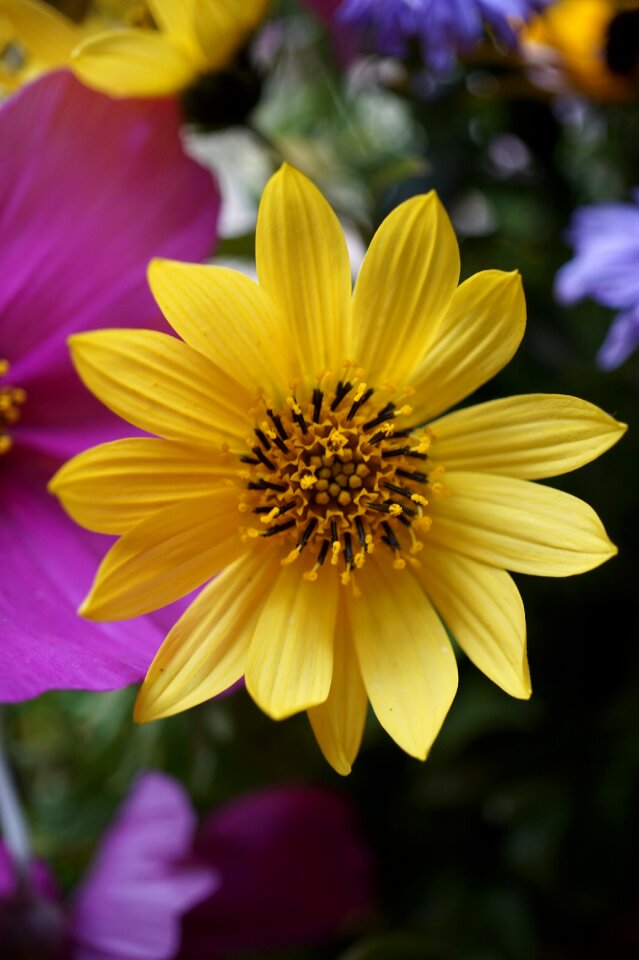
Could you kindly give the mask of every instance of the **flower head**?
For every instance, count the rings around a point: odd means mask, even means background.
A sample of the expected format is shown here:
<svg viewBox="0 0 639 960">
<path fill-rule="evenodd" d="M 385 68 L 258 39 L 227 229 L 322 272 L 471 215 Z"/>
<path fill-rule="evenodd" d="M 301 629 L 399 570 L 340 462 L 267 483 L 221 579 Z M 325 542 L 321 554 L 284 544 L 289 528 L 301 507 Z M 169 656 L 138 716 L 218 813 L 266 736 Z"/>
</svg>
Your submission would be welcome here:
<svg viewBox="0 0 639 960">
<path fill-rule="evenodd" d="M 575 90 L 595 100 L 611 101 L 635 98 L 639 95 L 639 2 L 621 3 L 617 0 L 556 0 L 522 32 L 522 44 L 524 55 L 532 67 L 531 76 L 540 85 L 559 92 Z"/>
<path fill-rule="evenodd" d="M 156 771 L 141 775 L 100 842 L 95 859 L 65 911 L 46 863 L 32 862 L 28 883 L 19 888 L 13 863 L 0 842 L 0 933 L 2 943 L 32 948 L 15 956 L 59 957 L 56 949 L 63 941 L 67 960 L 130 960 L 133 956 L 142 960 L 209 960 L 242 951 L 305 945 L 330 939 L 371 911 L 375 900 L 373 858 L 349 804 L 329 790 L 304 787 L 278 787 L 245 795 L 208 814 L 199 828 L 188 796 L 178 782 Z"/>
<path fill-rule="evenodd" d="M 120 3 L 120 21 L 114 29 L 108 29 L 104 18 L 99 22 L 89 21 L 88 36 L 81 37 L 81 30 L 60 15 L 51 14 L 49 6 L 40 0 L 0 0 L 15 23 L 21 40 L 52 65 L 49 50 L 53 20 L 60 41 L 56 48 L 56 65 L 67 63 L 84 83 L 102 92 L 121 97 L 158 97 L 176 94 L 184 90 L 201 76 L 222 70 L 244 43 L 263 17 L 270 0 L 210 0 L 204 3 L 193 0 L 147 0 L 148 14 L 138 26 L 131 23 L 129 5 Z M 138 13 L 141 5 L 135 4 Z"/>
<path fill-rule="evenodd" d="M 64 467 L 51 486 L 71 514 L 90 529 L 122 535 L 103 562 L 81 613 L 93 619 L 125 618 L 154 609 L 214 577 L 166 638 L 141 690 L 135 716 L 144 721 L 175 713 L 219 693 L 244 674 L 249 694 L 275 719 L 306 709 L 321 747 L 336 770 L 348 772 L 361 738 L 368 697 L 384 728 L 407 752 L 425 758 L 456 692 L 457 668 L 444 623 L 476 664 L 511 694 L 529 696 L 522 601 L 506 570 L 563 577 L 593 568 L 615 553 L 595 513 L 580 499 L 529 481 L 568 471 L 596 457 L 618 439 L 624 428 L 592 405 L 570 397 L 534 395 L 492 402 L 438 416 L 497 372 L 511 358 L 524 332 L 525 308 L 519 275 L 492 271 L 477 274 L 458 287 L 459 255 L 453 229 L 435 193 L 414 197 L 393 210 L 373 238 L 352 294 L 348 255 L 339 222 L 319 191 L 297 171 L 285 166 L 268 183 L 260 206 L 256 242 L 258 284 L 231 270 L 157 261 L 150 266 L 150 286 L 180 340 L 149 332 L 105 331 L 72 338 L 73 359 L 83 380 L 111 409 L 161 438 L 124 441 L 90 450 Z"/>
<path fill-rule="evenodd" d="M 558 272 L 556 280 L 556 295 L 560 302 L 569 305 L 589 296 L 603 305 L 620 310 L 611 327 L 598 355 L 598 360 L 603 369 L 612 369 L 622 364 L 639 345 L 639 188 L 633 192 L 634 204 L 613 203 L 594 205 L 580 209 L 574 214 L 568 233 L 568 242 L 575 248 L 575 257 Z"/>
<path fill-rule="evenodd" d="M 453 67 L 457 53 L 468 53 L 483 36 L 484 26 L 488 26 L 500 41 L 510 45 L 516 38 L 514 25 L 523 23 L 546 5 L 550 0 L 344 0 L 337 15 L 343 21 L 371 31 L 380 52 L 401 56 L 406 52 L 408 40 L 417 39 L 420 44 L 425 62 L 433 69 L 444 71 Z"/>
<path fill-rule="evenodd" d="M 179 116 L 175 103 L 118 103 L 84 88 L 67 72 L 41 77 L 0 107 L 0 227 L 0 491 L 3 512 L 0 536 L 4 566 L 0 587 L 0 700 L 17 700 L 57 688 L 111 689 L 142 677 L 158 644 L 159 629 L 148 621 L 123 632 L 80 624 L 74 612 L 95 564 L 96 539 L 73 528 L 46 492 L 47 481 L 68 455 L 118 435 L 119 423 L 77 383 L 65 345 L 68 333 L 112 324 L 115 315 L 121 325 L 146 323 L 158 329 L 164 323 L 145 285 L 147 261 L 156 254 L 203 259 L 215 240 L 219 195 L 211 176 L 183 154 L 179 138 Z"/>
</svg>

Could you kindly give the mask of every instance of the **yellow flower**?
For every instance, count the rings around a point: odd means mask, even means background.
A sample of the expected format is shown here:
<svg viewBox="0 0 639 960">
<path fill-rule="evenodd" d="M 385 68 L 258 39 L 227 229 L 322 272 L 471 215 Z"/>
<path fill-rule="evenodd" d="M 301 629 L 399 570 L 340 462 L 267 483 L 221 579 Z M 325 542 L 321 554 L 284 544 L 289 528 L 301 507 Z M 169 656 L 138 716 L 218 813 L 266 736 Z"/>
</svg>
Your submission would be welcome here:
<svg viewBox="0 0 639 960">
<path fill-rule="evenodd" d="M 0 59 L 4 69 L 0 77 L 0 85 L 6 90 L 13 90 L 43 72 L 68 65 L 74 49 L 88 37 L 98 34 L 115 25 L 123 26 L 132 24 L 145 14 L 140 0 L 94 0 L 87 4 L 82 20 L 76 22 L 41 0 L 0 0 L 0 23 L 3 29 L 0 39 L 0 44 L 5 53 Z"/>
<path fill-rule="evenodd" d="M 93 15 L 79 26 L 38 0 L 0 0 L 0 8 L 14 25 L 17 36 L 41 69 L 68 64 L 86 85 L 114 96 L 131 97 L 158 97 L 180 93 L 203 75 L 221 70 L 227 65 L 263 17 L 269 0 L 148 0 L 144 3 L 122 0 L 117 3 L 94 3 Z M 116 29 L 106 29 L 113 21 L 116 17 Z"/>
<path fill-rule="evenodd" d="M 538 69 L 539 78 L 543 84 L 560 90 L 570 88 L 596 100 L 611 101 L 635 98 L 639 95 L 639 2 L 632 0 L 556 0 L 521 33 L 524 54 Z"/>
<path fill-rule="evenodd" d="M 512 696 L 530 696 L 523 604 L 507 570 L 562 577 L 594 568 L 616 552 L 592 508 L 571 495 L 529 481 L 572 470 L 598 456 L 618 439 L 625 428 L 594 406 L 572 397 L 533 395 L 489 402 L 439 416 L 495 374 L 513 356 L 525 328 L 525 307 L 519 274 L 487 270 L 460 284 L 457 238 L 435 193 L 409 199 L 390 214 L 373 239 L 352 294 L 347 248 L 336 216 L 316 188 L 300 173 L 285 165 L 264 189 L 255 244 L 259 283 L 226 268 L 153 261 L 148 277 L 156 299 L 180 339 L 149 331 L 102 331 L 72 337 L 73 360 L 85 384 L 116 413 L 162 439 L 126 439 L 90 450 L 65 465 L 51 485 L 73 518 L 93 530 L 122 536 L 103 561 L 81 613 L 96 620 L 128 618 L 156 609 L 211 580 L 167 636 L 137 697 L 136 718 L 144 723 L 205 702 L 245 675 L 248 693 L 275 720 L 306 709 L 323 753 L 339 773 L 348 773 L 360 744 L 368 699 L 383 727 L 407 753 L 425 759 L 456 693 L 458 667 L 443 623 L 475 664 Z"/>
</svg>

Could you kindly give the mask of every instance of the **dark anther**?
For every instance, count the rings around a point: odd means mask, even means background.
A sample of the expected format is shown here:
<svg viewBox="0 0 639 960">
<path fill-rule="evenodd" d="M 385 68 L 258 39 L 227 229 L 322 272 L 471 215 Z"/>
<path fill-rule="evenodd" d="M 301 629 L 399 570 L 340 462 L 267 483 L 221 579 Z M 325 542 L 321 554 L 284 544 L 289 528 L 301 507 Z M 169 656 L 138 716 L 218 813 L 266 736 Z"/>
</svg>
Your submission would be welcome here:
<svg viewBox="0 0 639 960">
<path fill-rule="evenodd" d="M 339 381 L 336 388 L 335 396 L 330 406 L 331 411 L 335 412 L 342 401 L 352 388 L 352 383 L 348 381 L 345 382 Z"/>
<path fill-rule="evenodd" d="M 286 444 L 278 434 L 273 439 L 273 441 L 280 450 L 285 454 L 289 452 L 288 448 Z"/>
<path fill-rule="evenodd" d="M 344 554 L 347 567 L 349 570 L 352 568 L 354 557 L 352 545 L 352 535 L 348 532 L 344 534 Z"/>
<path fill-rule="evenodd" d="M 330 527 L 331 543 L 336 543 L 339 539 L 337 529 L 337 523 L 335 518 L 331 518 L 330 523 Z"/>
<path fill-rule="evenodd" d="M 379 443 L 383 440 L 388 438 L 388 434 L 383 431 L 378 431 L 374 436 L 369 439 L 368 443 L 371 445 L 375 445 Z"/>
<path fill-rule="evenodd" d="M 412 525 L 410 519 L 402 513 L 397 518 L 404 526 L 409 527 Z"/>
<path fill-rule="evenodd" d="M 255 428 L 254 432 L 256 436 L 264 448 L 265 450 L 269 450 L 271 446 L 270 440 L 269 440 L 264 432 L 259 428 Z"/>
<path fill-rule="evenodd" d="M 362 520 L 360 516 L 355 517 L 355 524 L 360 545 L 364 550 L 366 547 L 366 535 L 364 525 Z"/>
<path fill-rule="evenodd" d="M 391 506 L 400 506 L 402 510 L 406 509 L 403 505 L 395 503 L 397 502 L 391 500 L 384 502 L 372 502 L 367 504 L 367 508 L 380 512 L 389 514 L 391 510 Z"/>
<path fill-rule="evenodd" d="M 426 474 L 422 472 L 416 471 L 408 471 L 401 469 L 396 469 L 396 474 L 406 479 L 412 480 L 419 483 L 428 483 L 428 478 Z"/>
<path fill-rule="evenodd" d="M 355 401 L 352 405 L 349 411 L 346 419 L 349 420 L 356 414 L 361 407 L 363 405 L 370 399 L 374 392 L 374 388 L 368 388 L 364 393 L 360 399 Z"/>
<path fill-rule="evenodd" d="M 269 537 L 278 534 L 287 530 L 296 525 L 296 520 L 291 520 L 280 524 L 277 524 L 265 532 L 261 534 L 264 537 Z"/>
<path fill-rule="evenodd" d="M 383 409 L 379 411 L 378 415 L 373 419 L 364 423 L 361 428 L 364 430 L 369 430 L 377 426 L 382 423 L 394 418 L 395 414 L 395 404 L 391 402 L 386 405 Z"/>
<path fill-rule="evenodd" d="M 297 545 L 297 548 L 301 551 L 306 545 L 311 537 L 317 523 L 317 518 L 312 518 L 307 525 L 303 532 Z"/>
<path fill-rule="evenodd" d="M 308 428 L 304 416 L 302 412 L 296 413 L 292 411 L 292 417 L 295 422 L 299 425 L 301 429 L 303 434 L 307 434 Z"/>
<path fill-rule="evenodd" d="M 248 456 L 242 456 L 239 460 L 243 463 L 254 465 L 259 465 L 259 459 Z"/>
<path fill-rule="evenodd" d="M 313 390 L 312 398 L 313 408 L 313 418 L 314 422 L 318 423 L 321 415 L 321 410 L 323 399 L 323 395 L 322 391 L 317 388 Z"/>
<path fill-rule="evenodd" d="M 409 428 L 411 427 L 395 431 L 393 436 L 396 438 L 405 438 L 411 436 L 414 432 L 415 428 Z"/>
<path fill-rule="evenodd" d="M 249 482 L 246 487 L 251 490 L 272 490 L 282 492 L 287 490 L 289 486 L 270 482 L 261 479 L 256 482 Z"/>
<path fill-rule="evenodd" d="M 406 497 L 411 501 L 414 491 L 396 484 L 394 484 L 388 481 L 382 481 L 382 486 L 390 490 L 400 496 Z"/>
<path fill-rule="evenodd" d="M 270 513 L 273 508 L 272 506 L 261 506 L 253 509 L 253 513 L 260 515 L 261 514 L 266 514 Z"/>
<path fill-rule="evenodd" d="M 407 457 L 424 461 L 428 459 L 428 455 L 424 453 L 421 453 L 416 450 L 412 450 L 408 449 L 405 454 L 406 458 Z"/>
<path fill-rule="evenodd" d="M 297 500 L 293 499 L 279 506 L 278 517 L 294 508 L 297 504 Z"/>
<path fill-rule="evenodd" d="M 259 460 L 270 470 L 276 470 L 275 465 L 266 455 L 259 446 L 252 447 L 252 451 Z"/>
<path fill-rule="evenodd" d="M 281 439 L 285 441 L 289 438 L 287 433 L 284 427 L 280 416 L 272 411 L 272 409 L 267 409 L 267 413 L 269 417 L 272 421 Z"/>
<path fill-rule="evenodd" d="M 321 548 L 317 557 L 317 563 L 321 566 L 324 562 L 326 558 L 329 548 L 329 540 L 324 540 Z"/>
<path fill-rule="evenodd" d="M 394 550 L 400 549 L 400 544 L 396 536 L 389 523 L 383 520 L 382 526 L 385 531 L 386 535 L 381 539 L 390 546 Z"/>
<path fill-rule="evenodd" d="M 406 446 L 402 447 L 388 450 L 381 452 L 381 459 L 389 459 L 407 455 L 410 453 L 410 447 Z"/>
</svg>

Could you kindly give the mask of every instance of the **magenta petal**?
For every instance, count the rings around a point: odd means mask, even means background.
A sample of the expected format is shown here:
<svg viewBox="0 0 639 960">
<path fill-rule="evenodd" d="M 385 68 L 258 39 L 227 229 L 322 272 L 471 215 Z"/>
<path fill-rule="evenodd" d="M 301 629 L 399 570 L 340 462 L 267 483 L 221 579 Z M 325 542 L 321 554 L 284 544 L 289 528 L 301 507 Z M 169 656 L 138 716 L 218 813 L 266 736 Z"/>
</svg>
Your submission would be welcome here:
<svg viewBox="0 0 639 960">
<path fill-rule="evenodd" d="M 3 558 L 3 573 L 0 579 L 0 701 L 15 701 L 35 696 L 49 688 L 108 690 L 137 681 L 143 676 L 163 637 L 163 626 L 148 618 L 120 623 L 97 625 L 83 620 L 74 612 L 88 590 L 99 561 L 110 541 L 75 527 L 52 496 L 46 492 L 46 483 L 56 464 L 25 451 L 11 450 L 0 466 L 0 500 L 3 510 L 0 532 L 0 552 Z"/>
<path fill-rule="evenodd" d="M 219 871 L 222 881 L 220 890 L 185 916 L 181 960 L 216 960 L 236 951 L 288 947 L 319 942 L 343 932 L 347 926 L 371 911 L 375 902 L 373 857 L 357 825 L 353 809 L 342 796 L 321 788 L 274 788 L 248 795 L 216 811 L 205 821 L 195 845 L 195 852 Z"/>
<path fill-rule="evenodd" d="M 74 947 L 72 960 L 168 960 L 176 955 L 180 939 L 180 920 L 183 913 L 213 892 L 219 881 L 214 869 L 192 861 L 192 846 L 196 823 L 195 816 L 186 793 L 176 781 L 159 773 L 147 773 L 140 778 L 102 840 L 96 859 L 75 899 L 69 925 Z"/>
<path fill-rule="evenodd" d="M 176 101 L 116 101 L 83 87 L 67 72 L 45 75 L 18 93 L 0 108 L 0 236 L 0 356 L 12 363 L 11 382 L 27 389 L 23 441 L 63 456 L 83 443 L 88 413 L 77 400 L 78 392 L 65 341 L 70 332 L 108 326 L 166 326 L 145 283 L 147 263 L 154 255 L 198 261 L 210 254 L 215 241 L 220 195 L 210 174 L 183 153 L 179 135 L 180 113 Z M 100 433 L 97 421 L 93 443 L 112 435 Z M 72 437 L 76 416 L 80 429 L 78 437 Z"/>
<path fill-rule="evenodd" d="M 48 866 L 43 860 L 35 859 L 29 864 L 29 881 L 33 890 L 44 899 L 54 901 L 59 900 L 59 891 L 55 880 Z M 0 839 L 0 900 L 7 900 L 14 896 L 17 889 L 15 868 L 4 841 Z"/>
</svg>

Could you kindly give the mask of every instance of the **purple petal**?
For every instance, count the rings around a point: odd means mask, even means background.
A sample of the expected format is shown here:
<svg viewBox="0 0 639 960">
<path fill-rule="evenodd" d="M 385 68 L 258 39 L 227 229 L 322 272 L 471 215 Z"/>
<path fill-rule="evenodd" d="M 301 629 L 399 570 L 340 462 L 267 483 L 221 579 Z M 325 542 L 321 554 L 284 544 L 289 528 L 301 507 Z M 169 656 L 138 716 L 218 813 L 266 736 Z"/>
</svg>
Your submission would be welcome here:
<svg viewBox="0 0 639 960">
<path fill-rule="evenodd" d="M 510 21 L 525 21 L 548 4 L 551 0 L 343 0 L 336 15 L 338 20 L 355 25 L 373 34 L 379 52 L 402 56 L 406 51 L 406 41 L 414 37 L 419 38 L 425 62 L 435 71 L 447 71 L 453 66 L 457 52 L 467 52 L 483 37 L 484 23 L 488 23 L 498 39 L 511 45 L 517 37 Z"/>
<path fill-rule="evenodd" d="M 74 612 L 88 589 L 100 559 L 110 541 L 75 527 L 45 488 L 56 463 L 15 447 L 3 459 L 0 471 L 0 500 L 3 506 L 3 518 L 0 527 L 0 549 L 3 559 L 3 574 L 0 580 L 0 701 L 15 701 L 35 696 L 49 689 L 75 689 L 108 690 L 139 680 L 144 674 L 162 639 L 165 624 L 164 619 L 144 618 L 124 623 L 97 625 L 82 620 Z"/>
<path fill-rule="evenodd" d="M 587 296 L 606 306 L 624 309 L 639 303 L 639 209 L 636 205 L 613 204 L 601 204 L 580 209 L 573 216 L 568 232 L 567 240 L 575 247 L 575 257 L 560 269 L 556 277 L 555 292 L 558 300 L 565 304 L 572 304 Z"/>
<path fill-rule="evenodd" d="M 180 920 L 183 913 L 214 892 L 219 880 L 213 868 L 193 861 L 192 849 L 196 820 L 187 794 L 176 781 L 160 773 L 150 772 L 140 778 L 102 840 L 97 857 L 74 902 L 69 924 L 74 947 L 72 960 L 169 960 L 177 954 L 180 938 Z"/>
<path fill-rule="evenodd" d="M 183 154 L 179 137 L 180 111 L 172 101 L 115 101 L 82 87 L 68 72 L 43 76 L 0 107 L 0 229 L 0 357 L 12 364 L 7 381 L 28 391 L 22 418 L 12 431 L 15 446 L 0 462 L 3 519 L 0 532 L 5 567 L 0 585 L 0 700 L 19 700 L 53 688 L 112 689 L 142 678 L 172 616 L 170 611 L 139 621 L 101 627 L 83 622 L 74 614 L 106 549 L 106 540 L 79 531 L 47 494 L 44 486 L 62 459 L 84 448 L 132 432 L 88 394 L 72 369 L 66 343 L 68 333 L 93 327 L 165 325 L 147 287 L 146 266 L 153 255 L 199 260 L 210 252 L 216 236 L 219 195 L 211 175 Z"/>
<path fill-rule="evenodd" d="M 29 865 L 29 881 L 33 890 L 46 900 L 55 901 L 59 900 L 59 891 L 54 878 L 48 866 L 43 860 L 35 859 Z M 7 900 L 14 896 L 17 891 L 15 867 L 4 841 L 0 840 L 0 900 Z"/>
<path fill-rule="evenodd" d="M 621 365 L 639 346 L 639 305 L 633 309 L 623 312 L 616 316 L 597 355 L 597 363 L 603 370 L 612 370 Z"/>
<path fill-rule="evenodd" d="M 372 910 L 375 902 L 372 855 L 361 835 L 352 808 L 342 796 L 321 788 L 271 788 L 233 801 L 211 815 L 204 824 L 195 845 L 196 854 L 218 869 L 223 883 L 214 896 L 190 912 L 185 919 L 181 960 L 211 960 L 235 951 L 305 945 L 331 938 Z"/>
<path fill-rule="evenodd" d="M 0 258 L 0 357 L 11 362 L 11 382 L 27 389 L 32 409 L 23 439 L 44 452 L 57 451 L 62 456 L 84 444 L 93 400 L 77 401 L 79 387 L 67 385 L 75 381 L 65 341 L 70 332 L 107 326 L 165 326 L 146 284 L 146 266 L 154 255 L 198 261 L 210 253 L 215 240 L 220 196 L 211 175 L 183 153 L 179 136 L 180 110 L 174 101 L 117 101 L 82 87 L 68 72 L 47 75 L 22 90 L 0 108 L 0 230 L 3 240 Z M 113 426 L 100 433 L 103 423 L 96 420 L 93 442 L 113 436 Z M 71 437 L 76 419 L 81 429 L 76 437 Z"/>
</svg>

